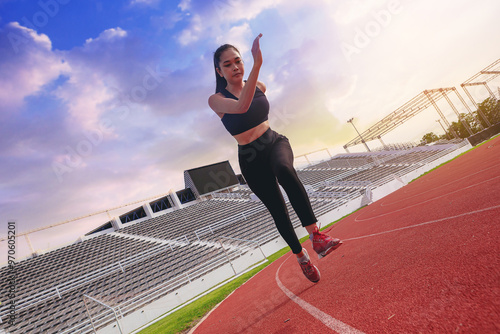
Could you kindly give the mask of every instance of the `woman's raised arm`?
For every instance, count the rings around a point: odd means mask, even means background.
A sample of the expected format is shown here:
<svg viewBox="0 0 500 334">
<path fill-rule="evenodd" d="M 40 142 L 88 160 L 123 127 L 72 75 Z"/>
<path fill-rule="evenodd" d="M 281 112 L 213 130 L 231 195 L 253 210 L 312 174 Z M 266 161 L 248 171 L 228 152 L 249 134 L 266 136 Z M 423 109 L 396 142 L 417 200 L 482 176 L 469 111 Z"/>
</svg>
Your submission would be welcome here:
<svg viewBox="0 0 500 334">
<path fill-rule="evenodd" d="M 263 34 L 259 34 L 254 40 L 251 51 L 254 61 L 252 69 L 241 92 L 238 100 L 223 97 L 218 94 L 211 95 L 209 99 L 209 105 L 216 113 L 221 114 L 230 113 L 234 114 L 245 113 L 250 106 L 254 96 L 260 70 L 263 60 L 259 41 Z"/>
</svg>

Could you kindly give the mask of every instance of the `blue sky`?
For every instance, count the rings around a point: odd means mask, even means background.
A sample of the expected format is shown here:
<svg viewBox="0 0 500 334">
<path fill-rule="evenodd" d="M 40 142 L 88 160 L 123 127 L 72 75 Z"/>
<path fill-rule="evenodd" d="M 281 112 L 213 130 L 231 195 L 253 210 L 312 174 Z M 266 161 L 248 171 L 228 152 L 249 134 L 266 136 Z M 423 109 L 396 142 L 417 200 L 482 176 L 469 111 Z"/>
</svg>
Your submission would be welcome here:
<svg viewBox="0 0 500 334">
<path fill-rule="evenodd" d="M 328 147 L 333 152 L 342 152 L 341 146 L 356 135 L 348 120 L 351 116 L 362 131 L 425 89 L 456 86 L 500 57 L 500 44 L 492 41 L 498 40 L 500 3 L 496 0 L 416 1 L 343 1 L 261 0 L 171 1 L 149 0 L 107 1 L 52 0 L 32 1 L 0 0 L 0 209 L 2 221 L 16 220 L 20 232 L 72 219 L 183 188 L 183 170 L 228 159 L 237 173 L 236 142 L 224 129 L 219 119 L 208 107 L 207 98 L 215 89 L 212 53 L 220 44 L 229 43 L 238 46 L 249 69 L 252 61 L 249 49 L 255 36 L 260 32 L 264 63 L 259 77 L 268 87 L 267 95 L 271 105 L 271 126 L 289 137 L 296 155 Z M 29 236 L 34 248 L 42 250 L 75 240 L 80 235 L 109 219 L 106 213 Z M 429 111 L 384 138 L 385 142 L 416 141 L 429 131 L 441 132 L 435 112 Z M 110 216 L 116 216 L 138 205 L 108 212 Z M 473 93 L 485 97 L 485 92 L 478 90 Z M 453 122 L 451 111 L 445 111 Z"/>
</svg>

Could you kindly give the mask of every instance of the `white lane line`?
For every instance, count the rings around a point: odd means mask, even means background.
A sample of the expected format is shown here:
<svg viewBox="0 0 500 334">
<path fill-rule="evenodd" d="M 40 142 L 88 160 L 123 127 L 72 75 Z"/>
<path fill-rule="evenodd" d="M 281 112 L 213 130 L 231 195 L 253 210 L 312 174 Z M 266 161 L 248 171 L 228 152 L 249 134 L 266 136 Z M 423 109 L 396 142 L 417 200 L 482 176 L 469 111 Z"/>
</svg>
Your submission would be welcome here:
<svg viewBox="0 0 500 334">
<path fill-rule="evenodd" d="M 484 183 L 487 183 L 495 179 L 500 178 L 500 176 L 498 176 L 487 180 L 483 181 L 457 190 L 452 192 L 449 192 L 444 194 L 424 201 L 407 206 L 403 208 L 391 211 L 387 213 L 381 214 L 373 217 L 365 218 L 359 218 L 362 214 L 355 218 L 354 222 L 359 222 L 366 221 L 385 216 L 411 208 L 422 204 L 427 203 L 440 198 L 448 196 L 455 193 L 463 191 L 476 186 L 480 185 Z"/>
<path fill-rule="evenodd" d="M 421 226 L 435 223 L 451 219 L 453 219 L 474 214 L 482 212 L 500 208 L 500 205 L 495 206 L 491 207 L 460 214 L 459 215 L 451 216 L 434 220 L 416 224 L 391 230 L 376 233 L 362 236 L 344 239 L 341 240 L 343 241 L 347 241 L 354 240 L 371 237 L 394 232 L 407 229 L 413 228 Z"/>
<path fill-rule="evenodd" d="M 279 287 L 285 294 L 287 296 L 298 305 L 307 312 L 320 321 L 326 326 L 335 331 L 341 334 L 364 334 L 364 333 L 332 317 L 328 314 L 320 310 L 319 309 L 303 300 L 285 287 L 282 283 L 279 278 L 279 272 L 282 265 L 289 259 L 287 258 L 280 266 L 276 272 L 275 278 L 277 283 Z"/>
<path fill-rule="evenodd" d="M 418 197 L 429 192 L 435 191 L 441 188 L 446 187 L 450 185 L 458 182 L 462 182 L 462 180 L 467 179 L 468 179 L 472 176 L 483 173 L 488 170 L 493 168 L 497 169 L 499 167 L 496 165 L 489 167 L 471 174 L 465 176 L 459 179 L 454 180 L 445 184 L 440 184 L 439 186 L 430 188 L 429 190 L 418 192 L 414 195 L 409 196 L 405 197 L 401 200 L 388 203 L 381 203 L 381 207 L 387 206 L 394 205 L 412 198 L 414 197 Z M 427 179 L 423 179 L 428 183 L 432 183 L 435 181 L 431 180 L 427 181 Z M 403 193 L 408 194 L 406 191 Z"/>
</svg>

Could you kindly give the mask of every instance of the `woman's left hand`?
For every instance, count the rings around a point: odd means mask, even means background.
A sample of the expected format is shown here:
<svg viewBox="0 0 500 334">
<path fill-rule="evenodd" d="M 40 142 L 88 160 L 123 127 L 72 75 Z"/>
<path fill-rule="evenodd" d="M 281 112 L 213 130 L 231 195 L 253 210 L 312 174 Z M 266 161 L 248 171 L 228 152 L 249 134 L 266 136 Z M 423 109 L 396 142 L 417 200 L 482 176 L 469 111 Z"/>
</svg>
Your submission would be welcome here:
<svg viewBox="0 0 500 334">
<path fill-rule="evenodd" d="M 253 43 L 252 48 L 251 50 L 254 61 L 254 66 L 255 64 L 259 66 L 262 65 L 263 60 L 262 55 L 262 53 L 260 49 L 260 45 L 259 41 L 262 36 L 262 33 L 260 33 L 255 39 Z"/>
</svg>

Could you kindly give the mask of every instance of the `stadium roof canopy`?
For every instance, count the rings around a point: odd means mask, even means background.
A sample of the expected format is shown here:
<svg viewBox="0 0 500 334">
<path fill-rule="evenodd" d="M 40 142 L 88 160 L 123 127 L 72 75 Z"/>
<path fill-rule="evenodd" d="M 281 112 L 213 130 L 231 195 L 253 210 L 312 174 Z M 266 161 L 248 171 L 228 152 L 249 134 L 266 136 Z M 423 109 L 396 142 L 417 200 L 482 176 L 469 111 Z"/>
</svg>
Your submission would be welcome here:
<svg viewBox="0 0 500 334">
<path fill-rule="evenodd" d="M 455 87 L 450 88 L 442 88 L 423 91 L 412 99 L 344 145 L 344 149 L 363 143 L 377 139 L 381 140 L 381 136 L 386 134 L 427 108 L 432 104 L 448 128 L 451 126 L 435 102 L 444 97 L 459 119 L 472 136 L 472 133 L 467 123 L 462 121 L 461 116 L 447 95 L 454 91 L 468 112 L 471 113 L 470 109 Z M 461 84 L 461 86 L 476 108 L 479 106 L 467 89 L 468 86 L 484 85 L 492 98 L 497 98 L 487 83 L 500 75 L 500 58 Z M 491 125 L 481 112 L 479 111 L 480 116 L 485 120 L 487 125 Z"/>
<path fill-rule="evenodd" d="M 488 85 L 488 83 L 500 75 L 500 58 L 474 75 L 463 83 L 461 85 L 467 95 L 473 103 L 476 108 L 478 107 L 478 103 L 474 99 L 467 87 L 483 85 L 488 92 L 491 98 L 497 99 L 497 98 L 491 89 Z M 490 126 L 491 125 L 486 119 L 486 123 Z"/>
<path fill-rule="evenodd" d="M 430 106 L 432 105 L 440 115 L 447 127 L 451 126 L 450 125 L 437 105 L 436 102 L 442 98 L 446 99 L 450 106 L 460 119 L 458 111 L 450 100 L 448 96 L 449 93 L 455 92 L 458 97 L 469 112 L 471 111 L 455 87 L 450 88 L 442 88 L 429 90 L 425 90 L 397 109 L 344 145 L 345 150 L 346 148 L 377 139 L 381 139 L 382 136 L 388 133 L 396 128 Z"/>
</svg>

